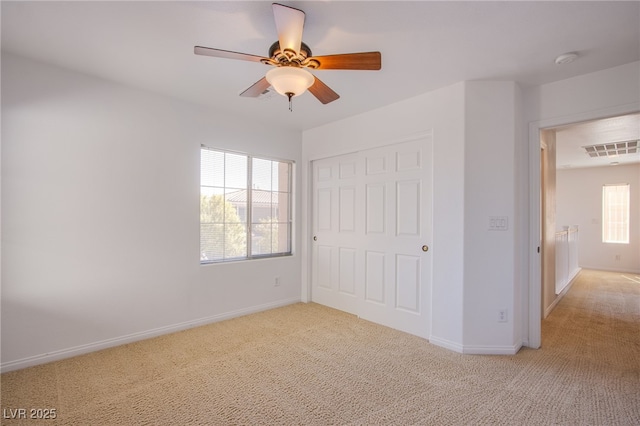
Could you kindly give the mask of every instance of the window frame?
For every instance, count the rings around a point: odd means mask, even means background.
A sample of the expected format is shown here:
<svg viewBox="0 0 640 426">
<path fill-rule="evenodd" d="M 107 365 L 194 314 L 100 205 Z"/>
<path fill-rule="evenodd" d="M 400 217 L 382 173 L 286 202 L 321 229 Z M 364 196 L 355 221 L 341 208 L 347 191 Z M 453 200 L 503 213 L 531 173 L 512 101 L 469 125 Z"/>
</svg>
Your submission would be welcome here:
<svg viewBox="0 0 640 426">
<path fill-rule="evenodd" d="M 630 217 L 631 189 L 629 183 L 619 183 L 615 184 L 602 184 L 602 243 L 609 244 L 630 244 Z M 610 205 L 611 195 L 607 194 L 607 189 L 616 187 L 617 188 L 621 187 L 626 188 L 626 200 L 624 200 L 624 204 L 626 204 L 626 211 L 622 213 L 621 227 L 623 227 L 622 232 L 624 238 L 615 239 L 611 238 L 612 231 L 611 229 L 614 225 L 609 213 L 612 209 Z"/>
<path fill-rule="evenodd" d="M 212 147 L 202 144 L 200 148 L 200 198 L 202 203 L 203 187 L 222 189 L 226 201 L 227 186 L 225 182 L 222 186 L 203 185 L 203 165 L 202 161 L 203 151 L 210 151 L 225 155 L 228 154 L 246 157 L 246 185 L 244 189 L 246 193 L 246 207 L 245 218 L 239 222 L 245 226 L 245 252 L 243 256 L 225 257 L 218 259 L 202 259 L 203 252 L 202 239 L 202 217 L 200 217 L 200 264 L 204 265 L 284 257 L 293 255 L 293 237 L 294 181 L 295 161 L 265 156 L 250 154 L 243 152 Z M 263 190 L 272 194 L 280 193 L 287 194 L 288 201 L 286 215 L 288 219 L 284 222 L 269 222 L 273 224 L 285 224 L 287 228 L 287 251 L 252 254 L 254 241 L 253 236 L 254 225 L 260 225 L 253 222 L 253 193 L 255 189 L 253 183 L 253 160 L 261 160 L 276 163 L 288 164 L 287 191 L 277 190 Z M 227 221 L 222 223 L 226 232 Z"/>
</svg>

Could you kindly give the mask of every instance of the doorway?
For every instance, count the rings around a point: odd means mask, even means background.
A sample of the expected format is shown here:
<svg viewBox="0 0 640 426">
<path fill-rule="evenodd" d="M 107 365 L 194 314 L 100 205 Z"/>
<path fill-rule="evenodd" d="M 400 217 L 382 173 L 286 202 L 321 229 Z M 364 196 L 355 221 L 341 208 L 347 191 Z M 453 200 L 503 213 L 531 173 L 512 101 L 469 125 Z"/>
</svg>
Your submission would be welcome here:
<svg viewBox="0 0 640 426">
<path fill-rule="evenodd" d="M 596 112 L 532 123 L 529 128 L 530 156 L 530 239 L 532 243 L 530 249 L 530 258 L 528 306 L 529 317 L 528 334 L 528 346 L 538 348 L 541 344 L 541 322 L 546 313 L 550 311 L 551 304 L 557 301 L 554 289 L 556 269 L 555 261 L 556 201 L 556 151 L 566 152 L 565 147 L 556 146 L 556 131 L 587 122 L 594 122 L 637 113 L 636 109 L 626 106 Z M 567 160 L 562 159 L 557 163 L 565 167 Z M 588 156 L 585 152 L 580 155 Z"/>
</svg>

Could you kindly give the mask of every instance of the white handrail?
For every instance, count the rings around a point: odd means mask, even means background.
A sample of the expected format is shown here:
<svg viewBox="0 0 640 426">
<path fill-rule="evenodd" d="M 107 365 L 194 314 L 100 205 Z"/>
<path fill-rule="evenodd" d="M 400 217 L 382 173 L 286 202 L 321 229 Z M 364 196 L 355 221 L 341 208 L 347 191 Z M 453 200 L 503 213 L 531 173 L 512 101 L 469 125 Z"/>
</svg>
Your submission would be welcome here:
<svg viewBox="0 0 640 426">
<path fill-rule="evenodd" d="M 576 275 L 580 270 L 578 258 L 578 225 L 572 226 L 564 226 L 562 231 L 556 232 L 556 244 L 555 248 L 556 256 L 556 285 L 555 293 L 560 294 Z"/>
</svg>

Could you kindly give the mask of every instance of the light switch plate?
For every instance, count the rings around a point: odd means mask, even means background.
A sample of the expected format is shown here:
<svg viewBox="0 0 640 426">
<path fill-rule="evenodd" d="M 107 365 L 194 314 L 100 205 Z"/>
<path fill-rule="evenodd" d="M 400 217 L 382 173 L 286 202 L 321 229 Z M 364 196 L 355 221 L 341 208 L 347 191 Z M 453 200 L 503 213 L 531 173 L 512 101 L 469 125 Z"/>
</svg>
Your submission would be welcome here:
<svg viewBox="0 0 640 426">
<path fill-rule="evenodd" d="M 489 219 L 489 225 L 488 229 L 492 231 L 504 231 L 508 230 L 508 217 L 506 216 L 490 216 Z"/>
</svg>

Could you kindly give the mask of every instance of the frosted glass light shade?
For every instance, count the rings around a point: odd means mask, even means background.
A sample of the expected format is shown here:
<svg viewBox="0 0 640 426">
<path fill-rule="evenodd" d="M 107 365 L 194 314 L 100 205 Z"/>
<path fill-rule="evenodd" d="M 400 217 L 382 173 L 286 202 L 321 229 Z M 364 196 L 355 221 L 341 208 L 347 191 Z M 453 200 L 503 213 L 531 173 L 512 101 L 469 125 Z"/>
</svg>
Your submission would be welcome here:
<svg viewBox="0 0 640 426">
<path fill-rule="evenodd" d="M 266 73 L 266 79 L 269 83 L 280 95 L 287 96 L 290 92 L 294 96 L 298 96 L 305 92 L 314 82 L 314 78 L 312 74 L 302 68 L 287 66 L 283 66 L 272 69 Z"/>
</svg>

